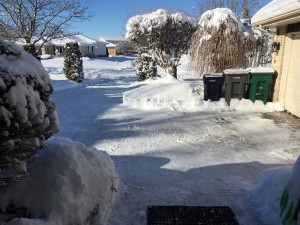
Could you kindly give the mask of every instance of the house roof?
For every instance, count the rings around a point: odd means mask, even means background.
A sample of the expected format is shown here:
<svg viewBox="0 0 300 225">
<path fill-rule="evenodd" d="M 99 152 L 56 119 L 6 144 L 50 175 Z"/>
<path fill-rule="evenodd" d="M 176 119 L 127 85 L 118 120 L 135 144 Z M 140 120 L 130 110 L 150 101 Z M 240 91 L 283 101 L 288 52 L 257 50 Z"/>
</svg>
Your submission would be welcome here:
<svg viewBox="0 0 300 225">
<path fill-rule="evenodd" d="M 115 42 L 129 41 L 125 38 L 120 36 L 118 37 L 103 37 L 101 36 L 96 39 L 100 40 L 104 40 L 105 41 L 110 42 L 117 41 Z"/>
<path fill-rule="evenodd" d="M 255 26 L 260 26 L 258 25 L 273 27 L 299 22 L 300 22 L 300 0 L 274 0 L 267 5 L 259 10 L 252 18 L 252 24 Z"/>
<path fill-rule="evenodd" d="M 51 43 L 52 45 L 61 46 L 65 46 L 66 43 L 71 43 L 69 42 L 76 43 L 77 43 L 82 46 L 94 46 L 94 45 L 102 43 L 102 44 L 106 44 L 106 42 L 101 41 L 82 35 L 78 34 L 80 35 L 74 35 L 74 36 L 58 38 L 56 39 L 52 39 L 49 44 Z"/>
</svg>

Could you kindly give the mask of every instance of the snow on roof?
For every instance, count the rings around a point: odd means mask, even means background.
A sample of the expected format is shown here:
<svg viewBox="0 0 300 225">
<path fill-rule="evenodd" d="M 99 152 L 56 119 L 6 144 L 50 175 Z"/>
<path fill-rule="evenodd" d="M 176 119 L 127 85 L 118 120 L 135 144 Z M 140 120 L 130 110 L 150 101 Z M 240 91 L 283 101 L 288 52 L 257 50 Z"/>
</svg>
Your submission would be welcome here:
<svg viewBox="0 0 300 225">
<path fill-rule="evenodd" d="M 252 22 L 253 24 L 258 23 L 262 21 L 267 20 L 271 18 L 283 15 L 287 13 L 291 13 L 292 12 L 300 9 L 300 0 L 274 0 L 258 11 L 252 18 Z"/>
<path fill-rule="evenodd" d="M 82 35 L 78 34 L 80 35 L 76 35 L 68 37 L 64 37 L 51 40 L 50 43 L 57 46 L 65 46 L 66 43 L 77 43 L 82 46 L 92 46 L 101 43 L 106 44 L 106 42 L 101 41 Z"/>
<path fill-rule="evenodd" d="M 100 40 L 101 40 L 101 39 L 109 42 L 110 41 L 129 41 L 124 37 L 103 37 L 101 36 L 96 39 Z"/>
<path fill-rule="evenodd" d="M 116 47 L 116 44 L 110 43 L 111 42 L 106 42 L 106 47 Z"/>
</svg>

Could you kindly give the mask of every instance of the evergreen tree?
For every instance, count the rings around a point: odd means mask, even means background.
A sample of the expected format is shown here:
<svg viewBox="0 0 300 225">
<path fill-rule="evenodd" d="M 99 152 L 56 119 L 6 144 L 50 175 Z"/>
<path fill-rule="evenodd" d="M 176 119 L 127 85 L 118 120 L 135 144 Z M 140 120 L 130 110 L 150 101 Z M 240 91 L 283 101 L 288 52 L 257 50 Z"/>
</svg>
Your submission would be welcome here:
<svg viewBox="0 0 300 225">
<path fill-rule="evenodd" d="M 67 43 L 66 46 L 64 60 L 64 71 L 65 75 L 68 79 L 79 83 L 83 81 L 84 77 L 82 61 L 82 55 L 79 49 L 78 43 Z"/>
<path fill-rule="evenodd" d="M 145 53 L 139 53 L 137 59 L 133 61 L 133 66 L 135 69 L 138 81 L 143 81 L 147 79 L 152 77 L 157 76 L 157 67 L 155 62 L 151 56 Z"/>
</svg>

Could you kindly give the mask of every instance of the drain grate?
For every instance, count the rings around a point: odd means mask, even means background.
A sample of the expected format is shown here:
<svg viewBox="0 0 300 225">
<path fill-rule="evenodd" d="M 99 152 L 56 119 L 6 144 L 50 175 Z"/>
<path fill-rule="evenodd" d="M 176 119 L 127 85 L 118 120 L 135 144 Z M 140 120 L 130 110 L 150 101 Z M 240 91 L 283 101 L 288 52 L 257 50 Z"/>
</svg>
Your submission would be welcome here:
<svg viewBox="0 0 300 225">
<path fill-rule="evenodd" d="M 148 213 L 147 217 L 148 220 L 147 225 L 239 225 L 238 221 L 237 221 L 233 212 L 230 207 L 224 206 L 221 207 L 217 206 L 212 207 L 196 206 L 148 206 Z"/>
</svg>

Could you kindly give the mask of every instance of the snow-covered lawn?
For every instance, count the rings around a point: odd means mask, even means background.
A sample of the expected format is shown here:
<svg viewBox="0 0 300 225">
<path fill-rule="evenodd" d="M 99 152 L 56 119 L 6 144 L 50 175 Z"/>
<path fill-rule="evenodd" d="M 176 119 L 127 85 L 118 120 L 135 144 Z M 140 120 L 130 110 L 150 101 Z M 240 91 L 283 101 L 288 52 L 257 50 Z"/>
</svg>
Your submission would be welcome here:
<svg viewBox="0 0 300 225">
<path fill-rule="evenodd" d="M 251 191 L 255 184 L 259 182 L 260 174 L 264 169 L 293 164 L 300 151 L 300 123 L 281 112 L 270 112 L 281 107 L 274 103 L 266 107 L 257 102 L 255 106 L 247 101 L 235 102 L 235 107 L 228 108 L 223 101 L 216 103 L 203 102 L 201 98 L 203 89 L 203 82 L 188 72 L 185 60 L 178 73 L 179 82 L 166 77 L 162 81 L 149 81 L 137 84 L 134 72 L 131 66 L 132 57 L 114 57 L 116 58 L 84 59 L 83 65 L 86 79 L 80 85 L 66 80 L 62 71 L 63 59 L 50 59 L 41 61 L 50 74 L 55 90 L 52 96 L 56 103 L 61 129 L 55 137 L 66 137 L 102 151 L 107 151 L 114 161 L 120 184 L 117 197 L 107 224 L 112 225 L 146 225 L 146 210 L 148 205 L 214 205 L 231 206 L 241 225 L 258 225 L 263 224 L 260 218 L 268 217 L 272 222 L 276 217 L 276 211 L 268 210 L 266 206 L 258 203 L 268 191 L 263 187 L 255 191 Z M 278 189 L 282 190 L 284 184 L 278 184 Z M 252 111 L 269 111 L 269 113 L 260 113 Z M 258 210 L 264 215 L 259 217 Z M 146 90 L 149 96 L 145 96 Z"/>
</svg>

